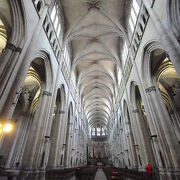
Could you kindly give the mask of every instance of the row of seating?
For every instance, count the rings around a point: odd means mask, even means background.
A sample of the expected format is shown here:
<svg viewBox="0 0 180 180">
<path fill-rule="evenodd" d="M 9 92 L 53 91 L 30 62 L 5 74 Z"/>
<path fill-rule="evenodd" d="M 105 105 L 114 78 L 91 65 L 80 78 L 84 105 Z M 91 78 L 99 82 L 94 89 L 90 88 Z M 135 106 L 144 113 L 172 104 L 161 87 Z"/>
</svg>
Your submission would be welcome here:
<svg viewBox="0 0 180 180">
<path fill-rule="evenodd" d="M 46 172 L 46 179 L 49 180 L 54 179 L 52 180 L 57 179 L 63 179 L 61 180 L 70 179 L 72 177 L 76 177 L 77 180 L 93 180 L 97 170 L 97 167 L 79 167 L 77 168 L 60 169 L 56 169 L 48 170 Z"/>
<path fill-rule="evenodd" d="M 110 180 L 114 179 L 119 180 L 123 180 L 127 178 L 129 179 L 136 180 L 148 180 L 148 178 L 145 172 L 141 172 L 134 170 L 120 168 L 112 167 L 103 167 L 103 170 L 106 175 L 107 179 Z"/>
<path fill-rule="evenodd" d="M 38 177 L 40 178 L 41 176 L 44 177 L 45 175 L 45 179 L 48 180 L 68 180 L 72 179 L 81 180 L 93 180 L 97 170 L 97 167 L 92 166 L 94 167 L 87 166 L 87 167 L 70 168 L 60 169 L 47 169 L 45 174 L 43 174 L 39 173 Z M 1 167 L 0 168 L 0 179 L 6 179 L 10 180 L 14 178 L 18 179 L 22 177 L 21 176 L 18 172 L 19 171 L 9 171 Z M 37 177 L 37 175 L 33 173 L 30 173 L 27 178 L 34 179 L 31 177 Z"/>
</svg>

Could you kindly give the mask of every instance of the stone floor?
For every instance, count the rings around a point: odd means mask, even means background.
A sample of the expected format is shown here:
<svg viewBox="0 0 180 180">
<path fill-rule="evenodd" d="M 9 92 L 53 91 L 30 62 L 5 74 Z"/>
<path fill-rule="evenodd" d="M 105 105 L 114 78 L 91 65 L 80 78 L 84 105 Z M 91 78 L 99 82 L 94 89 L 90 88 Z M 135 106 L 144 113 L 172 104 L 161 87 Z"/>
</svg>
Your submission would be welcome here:
<svg viewBox="0 0 180 180">
<path fill-rule="evenodd" d="M 107 179 L 102 169 L 101 168 L 97 170 L 94 180 L 107 180 Z"/>
</svg>

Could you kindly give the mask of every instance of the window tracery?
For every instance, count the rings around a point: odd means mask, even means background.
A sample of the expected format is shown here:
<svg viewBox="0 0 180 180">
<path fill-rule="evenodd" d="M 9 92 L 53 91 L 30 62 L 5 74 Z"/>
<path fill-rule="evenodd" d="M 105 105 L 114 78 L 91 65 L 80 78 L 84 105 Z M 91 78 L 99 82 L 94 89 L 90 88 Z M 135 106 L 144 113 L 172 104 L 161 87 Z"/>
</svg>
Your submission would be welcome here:
<svg viewBox="0 0 180 180">
<path fill-rule="evenodd" d="M 130 10 L 129 24 L 132 34 L 133 33 L 136 23 L 137 19 L 140 9 L 140 7 L 137 1 L 138 0 L 133 0 L 131 11 Z"/>
</svg>

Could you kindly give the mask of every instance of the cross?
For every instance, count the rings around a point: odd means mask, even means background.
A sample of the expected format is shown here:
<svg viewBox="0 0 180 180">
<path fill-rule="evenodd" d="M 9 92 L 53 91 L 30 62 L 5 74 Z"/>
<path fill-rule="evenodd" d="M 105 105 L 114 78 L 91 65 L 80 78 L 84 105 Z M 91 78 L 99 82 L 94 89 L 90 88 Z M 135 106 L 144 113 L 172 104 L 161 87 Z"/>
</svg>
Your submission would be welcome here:
<svg viewBox="0 0 180 180">
<path fill-rule="evenodd" d="M 89 6 L 88 11 L 90 11 L 92 9 L 98 9 L 99 11 L 100 7 L 99 9 L 98 5 L 100 1 L 94 0 L 91 2 L 87 2 L 87 3 Z"/>
</svg>

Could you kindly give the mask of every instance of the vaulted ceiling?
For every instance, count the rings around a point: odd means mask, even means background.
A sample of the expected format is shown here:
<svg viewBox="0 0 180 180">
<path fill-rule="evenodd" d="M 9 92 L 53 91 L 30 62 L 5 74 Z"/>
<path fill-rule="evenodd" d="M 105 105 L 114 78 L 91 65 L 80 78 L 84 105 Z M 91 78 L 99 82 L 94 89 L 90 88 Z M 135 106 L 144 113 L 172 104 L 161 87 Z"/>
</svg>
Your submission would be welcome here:
<svg viewBox="0 0 180 180">
<path fill-rule="evenodd" d="M 73 70 L 77 76 L 77 87 L 79 87 L 81 99 L 85 109 L 88 120 L 90 126 L 107 126 L 110 114 L 112 110 L 118 87 L 118 72 L 121 65 L 121 58 L 120 51 L 123 42 L 124 36 L 127 12 L 130 5 L 130 0 L 61 0 L 64 15 L 65 29 L 65 37 L 64 42 L 69 44 L 71 49 L 72 65 Z"/>
</svg>

